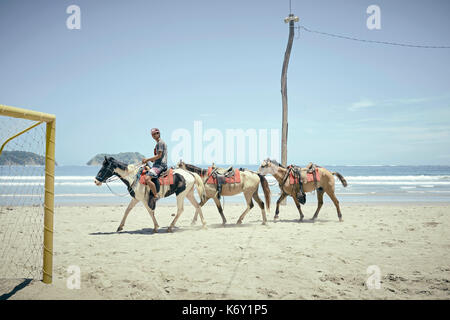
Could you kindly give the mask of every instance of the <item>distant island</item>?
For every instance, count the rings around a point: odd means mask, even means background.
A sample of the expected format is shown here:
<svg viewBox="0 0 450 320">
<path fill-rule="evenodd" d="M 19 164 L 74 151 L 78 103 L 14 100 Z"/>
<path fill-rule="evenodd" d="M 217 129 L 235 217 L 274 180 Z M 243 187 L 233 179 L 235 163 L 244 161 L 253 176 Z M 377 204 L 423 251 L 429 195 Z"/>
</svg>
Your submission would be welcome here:
<svg viewBox="0 0 450 320">
<path fill-rule="evenodd" d="M 125 153 L 113 154 L 98 154 L 92 158 L 92 159 L 87 162 L 87 165 L 101 165 L 106 157 L 111 157 L 115 158 L 115 159 L 125 163 L 130 164 L 140 163 L 143 158 L 145 158 L 146 157 L 138 152 L 123 152 Z"/>
<path fill-rule="evenodd" d="M 3 151 L 0 156 L 0 165 L 6 166 L 7 165 L 45 165 L 45 157 L 32 152 L 20 151 Z M 56 161 L 54 165 L 57 165 Z"/>
</svg>

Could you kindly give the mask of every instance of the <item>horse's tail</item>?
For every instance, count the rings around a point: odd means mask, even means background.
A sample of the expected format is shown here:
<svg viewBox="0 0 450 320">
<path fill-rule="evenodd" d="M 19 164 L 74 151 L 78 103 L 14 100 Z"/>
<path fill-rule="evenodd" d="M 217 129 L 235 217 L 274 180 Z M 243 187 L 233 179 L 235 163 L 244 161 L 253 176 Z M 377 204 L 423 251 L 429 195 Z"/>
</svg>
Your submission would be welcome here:
<svg viewBox="0 0 450 320">
<path fill-rule="evenodd" d="M 200 176 L 197 173 L 193 172 L 189 172 L 194 176 L 195 180 L 195 184 L 197 185 L 198 196 L 199 195 L 201 203 L 202 203 L 206 202 L 207 198 L 205 189 L 203 181 Z"/>
<path fill-rule="evenodd" d="M 332 174 L 337 176 L 341 182 L 344 187 L 347 187 L 348 184 L 344 177 L 339 173 L 337 172 L 332 172 Z"/>
<path fill-rule="evenodd" d="M 265 198 L 266 206 L 267 204 L 267 209 L 270 210 L 271 193 L 268 182 L 264 176 L 258 173 L 258 175 L 260 179 L 261 185 L 263 189 Z"/>
</svg>

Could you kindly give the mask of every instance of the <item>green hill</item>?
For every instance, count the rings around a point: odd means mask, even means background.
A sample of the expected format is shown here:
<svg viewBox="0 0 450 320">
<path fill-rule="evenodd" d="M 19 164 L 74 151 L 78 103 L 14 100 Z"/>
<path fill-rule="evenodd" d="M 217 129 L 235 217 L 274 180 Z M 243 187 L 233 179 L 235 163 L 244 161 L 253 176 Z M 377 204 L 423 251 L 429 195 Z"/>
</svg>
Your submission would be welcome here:
<svg viewBox="0 0 450 320">
<path fill-rule="evenodd" d="M 0 165 L 45 165 L 45 157 L 32 152 L 20 151 L 3 151 L 0 156 Z"/>
<path fill-rule="evenodd" d="M 143 158 L 145 158 L 146 157 L 138 152 L 123 152 L 125 153 L 113 154 L 98 154 L 91 159 L 87 162 L 87 165 L 100 165 L 103 163 L 105 156 L 107 157 L 111 157 L 115 158 L 115 159 L 125 163 L 130 164 L 140 163 Z"/>
</svg>

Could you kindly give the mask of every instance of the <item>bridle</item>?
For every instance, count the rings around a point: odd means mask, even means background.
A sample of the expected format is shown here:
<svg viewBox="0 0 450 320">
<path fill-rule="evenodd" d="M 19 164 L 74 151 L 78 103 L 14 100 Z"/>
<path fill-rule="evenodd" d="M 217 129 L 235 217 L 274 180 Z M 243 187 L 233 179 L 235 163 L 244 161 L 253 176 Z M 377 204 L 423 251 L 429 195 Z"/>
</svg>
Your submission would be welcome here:
<svg viewBox="0 0 450 320">
<path fill-rule="evenodd" d="M 107 184 L 116 181 L 120 179 L 121 180 L 126 178 L 135 173 L 130 173 L 122 177 L 117 174 L 114 170 L 115 168 L 112 163 L 108 165 L 108 166 L 101 178 L 103 181 L 99 180 L 97 176 L 96 178 L 98 181 L 106 184 L 111 193 L 117 196 L 124 197 L 130 194 L 130 190 L 128 190 L 128 193 L 123 194 L 119 194 L 113 191 L 111 187 Z M 147 164 L 141 164 L 141 165 L 137 167 L 137 171 L 138 170 Z M 110 178 L 105 179 L 103 178 L 109 174 L 111 174 Z M 129 186 L 134 186 L 136 181 L 135 181 Z M 133 164 L 133 166 L 137 166 L 139 164 L 135 163 L 137 164 Z M 136 179 L 138 179 L 137 176 Z"/>
</svg>

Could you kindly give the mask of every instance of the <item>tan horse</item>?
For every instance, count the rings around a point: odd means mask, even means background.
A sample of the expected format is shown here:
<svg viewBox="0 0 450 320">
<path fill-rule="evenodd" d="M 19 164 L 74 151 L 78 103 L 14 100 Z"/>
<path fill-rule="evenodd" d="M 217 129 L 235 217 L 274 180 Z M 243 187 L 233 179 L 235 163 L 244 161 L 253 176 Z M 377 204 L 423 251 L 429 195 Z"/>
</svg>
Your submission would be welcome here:
<svg viewBox="0 0 450 320">
<path fill-rule="evenodd" d="M 245 216 L 254 205 L 252 201 L 252 197 L 257 202 L 260 207 L 264 226 L 267 221 L 264 202 L 260 198 L 258 194 L 258 189 L 260 182 L 262 186 L 265 198 L 267 209 L 270 210 L 270 189 L 267 181 L 264 176 L 249 170 L 244 170 L 240 172 L 241 181 L 238 183 L 228 183 L 222 185 L 222 189 L 221 196 L 232 196 L 243 192 L 247 205 L 247 207 L 238 219 L 237 224 L 241 224 Z M 185 164 L 181 159 L 178 164 L 178 167 L 185 170 L 196 173 L 202 177 L 206 194 L 206 199 L 201 201 L 200 206 L 202 206 L 211 198 L 213 199 L 223 220 L 223 224 L 226 225 L 226 220 L 217 192 L 217 184 L 210 184 L 206 183 L 208 176 L 208 169 L 203 169 L 189 164 Z M 197 213 L 196 213 L 192 222 L 193 225 L 197 219 Z"/>
<path fill-rule="evenodd" d="M 303 183 L 303 188 L 304 192 L 311 192 L 317 189 L 318 206 L 312 220 L 316 219 L 323 204 L 323 196 L 325 192 L 331 199 L 336 207 L 339 221 L 343 221 L 339 205 L 339 202 L 335 195 L 335 181 L 334 176 L 336 175 L 345 188 L 347 183 L 343 176 L 337 172 L 331 172 L 324 168 L 318 166 L 318 171 L 320 178 L 316 185 L 314 181 Z M 283 167 L 274 160 L 266 159 L 268 160 L 263 161 L 258 170 L 258 172 L 264 175 L 269 174 L 273 175 L 278 182 L 282 193 L 279 199 L 278 198 L 274 220 L 278 219 L 279 209 L 280 202 L 290 195 L 294 200 L 300 215 L 300 221 L 302 221 L 304 216 L 301 209 L 301 206 L 296 196 L 297 185 L 291 185 L 287 176 L 288 172 L 288 169 Z"/>
</svg>

